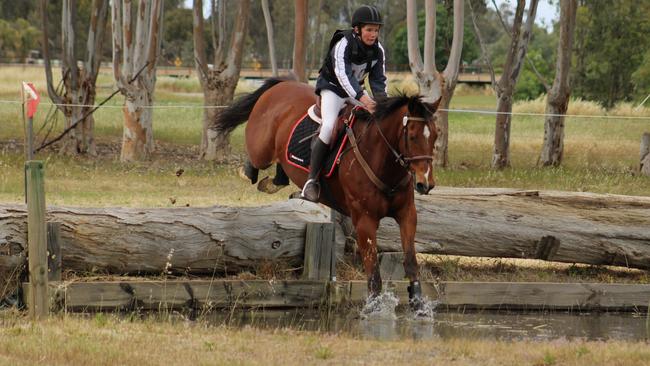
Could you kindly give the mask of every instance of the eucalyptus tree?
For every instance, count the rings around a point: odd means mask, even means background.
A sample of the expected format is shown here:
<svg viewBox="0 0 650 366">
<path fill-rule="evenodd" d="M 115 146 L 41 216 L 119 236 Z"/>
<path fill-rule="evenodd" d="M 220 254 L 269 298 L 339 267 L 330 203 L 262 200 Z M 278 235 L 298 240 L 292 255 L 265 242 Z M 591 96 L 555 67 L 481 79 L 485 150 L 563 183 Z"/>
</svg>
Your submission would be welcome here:
<svg viewBox="0 0 650 366">
<path fill-rule="evenodd" d="M 230 147 L 227 133 L 223 133 L 213 128 L 213 124 L 217 117 L 219 112 L 218 106 L 225 105 L 232 101 L 239 78 L 251 0 L 242 0 L 237 2 L 237 13 L 229 46 L 226 48 L 225 40 L 227 35 L 226 18 L 226 8 L 224 0 L 212 0 L 211 12 L 212 26 L 212 46 L 215 51 L 212 66 L 208 62 L 204 33 L 203 0 L 193 0 L 193 25 L 194 53 L 198 77 L 204 94 L 204 104 L 203 129 L 200 153 L 200 158 L 207 160 L 225 160 L 230 152 Z"/>
<path fill-rule="evenodd" d="M 124 121 L 121 155 L 122 162 L 148 159 L 154 148 L 153 131 L 153 96 L 156 80 L 156 65 L 160 52 L 162 33 L 163 0 L 138 0 L 134 33 L 132 13 L 134 9 L 131 0 L 118 1 L 114 0 L 112 4 L 113 75 L 118 88 L 125 97 L 125 103 L 123 107 Z"/>
<path fill-rule="evenodd" d="M 496 11 L 500 18 L 505 31 L 509 33 L 510 43 L 502 69 L 502 74 L 498 82 L 495 79 L 494 71 L 488 56 L 486 47 L 476 22 L 476 18 L 470 0 L 470 7 L 475 31 L 483 51 L 483 55 L 490 70 L 492 85 L 497 97 L 497 109 L 495 133 L 494 147 L 491 166 L 495 169 L 502 169 L 510 165 L 509 152 L 510 134 L 512 115 L 513 96 L 518 79 L 523 66 L 532 32 L 539 0 L 530 0 L 526 22 L 522 23 L 527 0 L 517 0 L 517 5 L 511 26 L 507 26 L 493 0 Z"/>
<path fill-rule="evenodd" d="M 58 92 L 53 82 L 49 45 L 48 16 L 47 0 L 41 0 L 40 4 L 41 8 L 42 44 L 48 94 L 51 99 L 64 116 L 66 133 L 62 142 L 61 152 L 65 154 L 96 154 L 96 147 L 94 139 L 94 120 L 91 111 L 95 101 L 96 91 L 96 81 L 100 65 L 101 53 L 108 14 L 109 0 L 93 0 L 91 6 L 90 20 L 86 48 L 86 57 L 81 68 L 78 66 L 77 59 L 78 50 L 76 46 L 75 28 L 77 13 L 77 2 L 73 0 L 64 0 L 62 6 L 62 19 L 61 23 L 62 33 L 62 48 L 61 67 L 63 86 L 62 93 Z"/>
<path fill-rule="evenodd" d="M 558 47 L 557 52 L 556 71 L 553 85 L 548 92 L 546 110 L 544 140 L 540 157 L 540 163 L 544 166 L 560 166 L 563 156 L 564 122 L 571 92 L 570 81 L 569 79 L 575 26 L 576 26 L 577 4 L 577 0 L 565 0 L 560 3 L 560 30 Z"/>
<path fill-rule="evenodd" d="M 448 115 L 447 111 L 457 83 L 464 35 L 464 0 L 454 0 L 453 5 L 454 22 L 453 29 L 453 38 L 448 61 L 445 68 L 441 73 L 437 70 L 435 61 L 436 37 L 435 33 L 436 27 L 436 1 L 425 1 L 425 8 L 426 19 L 425 28 L 424 57 L 423 63 L 418 38 L 418 20 L 415 0 L 407 0 L 407 21 L 409 65 L 419 87 L 420 93 L 433 102 L 442 97 L 437 114 L 436 128 L 438 135 L 435 145 L 435 161 L 437 166 L 448 166 Z"/>
<path fill-rule="evenodd" d="M 299 80 L 305 82 L 307 81 L 306 68 L 305 66 L 306 62 L 306 45 L 305 43 L 306 37 L 308 10 L 308 0 L 294 0 L 295 17 L 294 30 L 294 40 L 293 63 L 293 72 Z"/>
</svg>

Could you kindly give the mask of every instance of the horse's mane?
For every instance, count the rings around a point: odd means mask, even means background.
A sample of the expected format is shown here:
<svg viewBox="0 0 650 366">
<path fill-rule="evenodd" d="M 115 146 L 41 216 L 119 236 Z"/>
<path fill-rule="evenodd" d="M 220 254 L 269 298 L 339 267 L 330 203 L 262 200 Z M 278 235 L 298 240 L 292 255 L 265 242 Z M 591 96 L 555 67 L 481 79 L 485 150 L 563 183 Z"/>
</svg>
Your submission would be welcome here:
<svg viewBox="0 0 650 366">
<path fill-rule="evenodd" d="M 415 95 L 409 96 L 402 92 L 400 92 L 395 96 L 377 99 L 377 103 L 375 111 L 372 116 L 375 120 L 380 121 L 384 119 L 403 106 L 408 105 L 408 110 L 411 115 L 421 116 L 425 118 L 430 119 L 435 112 L 429 104 L 422 101 L 422 95 Z M 370 115 L 367 111 L 363 110 L 357 111 L 357 116 L 364 119 L 369 119 Z"/>
</svg>

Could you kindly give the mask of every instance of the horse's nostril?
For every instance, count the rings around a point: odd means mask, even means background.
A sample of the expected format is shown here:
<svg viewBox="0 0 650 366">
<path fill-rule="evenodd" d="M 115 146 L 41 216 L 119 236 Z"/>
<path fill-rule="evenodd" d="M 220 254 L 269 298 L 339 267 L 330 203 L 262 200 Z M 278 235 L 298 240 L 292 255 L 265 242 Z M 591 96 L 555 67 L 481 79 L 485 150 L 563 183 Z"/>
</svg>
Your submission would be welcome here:
<svg viewBox="0 0 650 366">
<path fill-rule="evenodd" d="M 416 182 L 416 190 L 420 193 L 422 193 L 427 191 L 427 188 L 425 184 L 423 183 L 418 182 L 417 184 Z"/>
</svg>

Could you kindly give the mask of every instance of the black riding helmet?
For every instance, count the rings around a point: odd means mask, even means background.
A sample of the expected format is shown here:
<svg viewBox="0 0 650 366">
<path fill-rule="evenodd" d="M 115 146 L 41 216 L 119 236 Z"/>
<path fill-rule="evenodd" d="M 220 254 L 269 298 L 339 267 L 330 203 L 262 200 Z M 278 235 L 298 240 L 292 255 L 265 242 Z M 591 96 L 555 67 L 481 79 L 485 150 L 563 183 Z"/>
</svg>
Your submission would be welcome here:
<svg viewBox="0 0 650 366">
<path fill-rule="evenodd" d="M 360 26 L 366 24 L 372 24 L 383 25 L 383 21 L 379 12 L 374 6 L 364 5 L 356 9 L 352 17 L 352 27 Z"/>
</svg>

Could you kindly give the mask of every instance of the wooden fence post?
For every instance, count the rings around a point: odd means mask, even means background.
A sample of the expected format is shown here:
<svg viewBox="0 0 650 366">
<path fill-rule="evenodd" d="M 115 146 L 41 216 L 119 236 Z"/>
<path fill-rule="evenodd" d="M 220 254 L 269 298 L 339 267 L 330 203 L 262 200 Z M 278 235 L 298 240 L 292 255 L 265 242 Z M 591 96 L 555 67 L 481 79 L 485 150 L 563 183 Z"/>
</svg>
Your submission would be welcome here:
<svg viewBox="0 0 650 366">
<path fill-rule="evenodd" d="M 642 175 L 650 176 L 650 133 L 646 132 L 642 136 L 640 151 L 640 171 Z"/>
<path fill-rule="evenodd" d="M 335 274 L 335 265 L 334 237 L 334 225 L 329 222 L 325 223 L 307 223 L 305 246 L 304 265 L 303 278 L 311 280 L 331 280 Z"/>
<path fill-rule="evenodd" d="M 26 166 L 28 221 L 28 247 L 29 269 L 29 295 L 27 301 L 29 310 L 29 314 L 32 319 L 40 319 L 48 315 L 49 311 L 49 304 L 47 290 L 48 283 L 47 250 L 47 233 L 45 221 L 45 204 L 43 170 L 43 161 L 27 161 Z"/>
<path fill-rule="evenodd" d="M 62 263 L 60 241 L 60 222 L 49 222 L 47 225 L 47 242 L 48 276 L 48 281 L 61 281 L 61 265 Z"/>
</svg>

